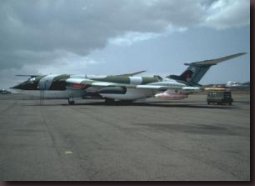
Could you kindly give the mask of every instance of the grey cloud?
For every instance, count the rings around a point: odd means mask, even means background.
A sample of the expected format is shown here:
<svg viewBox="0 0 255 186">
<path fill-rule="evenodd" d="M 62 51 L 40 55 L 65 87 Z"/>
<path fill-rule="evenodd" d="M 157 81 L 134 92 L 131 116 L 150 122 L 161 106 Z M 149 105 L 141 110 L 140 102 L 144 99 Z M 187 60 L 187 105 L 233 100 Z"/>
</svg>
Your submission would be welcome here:
<svg viewBox="0 0 255 186">
<path fill-rule="evenodd" d="M 206 26 L 207 26 L 218 29 L 223 29 L 242 26 L 249 25 L 250 21 L 250 15 L 249 10 L 250 2 L 247 0 L 242 1 L 238 0 L 219 0 L 214 2 L 213 2 L 209 8 L 208 6 L 208 13 L 206 17 L 206 20 L 202 23 Z"/>
<path fill-rule="evenodd" d="M 109 0 L 105 1 L 101 0 L 75 0 L 71 1 L 63 0 L 36 0 L 17 1 L 10 0 L 2 2 L 0 9 L 0 19 L 1 23 L 0 32 L 0 63 L 1 69 L 19 68 L 24 65 L 37 64 L 48 64 L 53 63 L 58 58 L 67 56 L 66 53 L 74 53 L 82 56 L 86 56 L 93 50 L 105 47 L 110 39 L 122 36 L 129 32 L 152 33 L 162 33 L 169 25 L 176 28 L 189 27 L 201 25 L 218 28 L 220 24 L 225 25 L 235 26 L 242 23 L 248 13 L 244 11 L 245 17 L 239 18 L 240 14 L 238 7 L 228 10 L 228 6 L 223 7 L 220 14 L 215 13 L 211 7 L 222 0 L 199 0 L 195 1 L 185 0 L 180 1 L 158 0 Z M 231 13 L 231 19 L 224 14 L 225 8 Z M 244 5 L 243 9 L 248 9 Z M 223 16 L 223 22 L 220 21 Z"/>
</svg>

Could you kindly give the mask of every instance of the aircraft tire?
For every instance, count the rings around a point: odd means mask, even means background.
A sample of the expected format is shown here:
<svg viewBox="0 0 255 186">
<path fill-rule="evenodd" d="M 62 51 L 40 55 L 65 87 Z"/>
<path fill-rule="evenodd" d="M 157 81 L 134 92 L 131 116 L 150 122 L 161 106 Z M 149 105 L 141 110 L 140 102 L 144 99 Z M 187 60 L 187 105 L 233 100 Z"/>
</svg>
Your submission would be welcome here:
<svg viewBox="0 0 255 186">
<path fill-rule="evenodd" d="M 75 103 L 75 101 L 73 99 L 69 98 L 68 99 L 68 104 L 70 105 L 74 105 Z"/>
</svg>

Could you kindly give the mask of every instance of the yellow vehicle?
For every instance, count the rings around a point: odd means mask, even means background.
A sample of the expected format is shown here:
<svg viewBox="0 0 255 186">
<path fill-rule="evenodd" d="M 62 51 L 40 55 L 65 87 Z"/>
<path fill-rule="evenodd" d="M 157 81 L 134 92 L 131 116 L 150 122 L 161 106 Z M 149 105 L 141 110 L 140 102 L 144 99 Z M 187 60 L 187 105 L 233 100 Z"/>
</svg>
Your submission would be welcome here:
<svg viewBox="0 0 255 186">
<path fill-rule="evenodd" d="M 233 100 L 234 101 L 232 97 L 231 91 L 227 90 L 210 90 L 207 95 L 207 101 L 208 105 L 211 104 L 225 104 L 232 105 Z"/>
</svg>

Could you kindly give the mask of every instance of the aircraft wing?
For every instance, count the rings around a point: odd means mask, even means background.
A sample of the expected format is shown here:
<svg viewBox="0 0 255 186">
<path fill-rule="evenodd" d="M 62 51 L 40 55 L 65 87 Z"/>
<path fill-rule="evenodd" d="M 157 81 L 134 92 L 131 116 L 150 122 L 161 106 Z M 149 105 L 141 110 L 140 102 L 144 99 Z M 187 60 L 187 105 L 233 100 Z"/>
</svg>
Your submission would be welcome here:
<svg viewBox="0 0 255 186">
<path fill-rule="evenodd" d="M 24 77 L 29 77 L 31 78 L 41 76 L 43 75 L 31 75 L 33 74 L 29 75 L 25 75 L 19 74 L 15 76 Z"/>
<path fill-rule="evenodd" d="M 66 81 L 67 87 L 69 89 L 84 89 L 90 87 L 94 87 L 98 89 L 106 87 L 127 87 L 125 88 L 131 87 L 135 88 L 136 87 L 135 85 L 127 84 L 123 84 L 111 82 L 107 82 L 99 81 L 88 79 L 81 79 L 71 78 Z"/>
<path fill-rule="evenodd" d="M 190 93 L 198 92 L 202 90 L 200 87 L 186 86 L 179 87 L 177 86 L 161 85 L 137 85 L 136 88 L 139 89 L 146 89 L 155 90 L 162 91 L 173 90 L 177 90 L 177 91 L 179 90 L 183 92 Z"/>
<path fill-rule="evenodd" d="M 128 88 L 141 89 L 153 90 L 157 92 L 167 91 L 168 90 L 179 91 L 187 93 L 187 94 L 201 91 L 201 88 L 199 87 L 185 86 L 165 85 L 150 84 L 140 85 L 123 84 L 119 83 L 107 82 L 98 81 L 87 79 L 75 79 L 69 78 L 71 79 L 67 80 L 67 88 L 72 89 L 84 89 L 89 88 L 91 87 L 96 89 L 99 93 L 103 90 L 111 91 L 116 91 L 116 89 L 124 89 Z"/>
<path fill-rule="evenodd" d="M 148 84 L 142 85 L 124 84 L 120 83 L 108 82 L 99 81 L 88 79 L 81 79 L 71 78 L 66 81 L 68 89 L 83 89 L 89 87 L 94 87 L 98 88 L 103 87 L 101 88 L 108 87 L 123 87 L 130 88 L 143 89 L 147 89 L 163 91 L 169 89 L 169 88 L 178 89 L 177 87 L 171 87 L 167 85 L 160 85 Z"/>
<path fill-rule="evenodd" d="M 143 73 L 143 72 L 147 72 L 144 70 L 142 71 L 141 71 L 130 73 L 117 75 L 115 76 L 132 76 Z"/>
<path fill-rule="evenodd" d="M 192 66 L 198 66 L 211 65 L 209 66 L 213 65 L 217 65 L 216 64 L 224 61 L 229 60 L 233 58 L 235 58 L 239 56 L 245 55 L 247 53 L 239 53 L 235 54 L 219 58 L 215 59 L 201 61 L 189 63 L 184 63 L 184 65 L 190 66 L 194 65 Z"/>
</svg>

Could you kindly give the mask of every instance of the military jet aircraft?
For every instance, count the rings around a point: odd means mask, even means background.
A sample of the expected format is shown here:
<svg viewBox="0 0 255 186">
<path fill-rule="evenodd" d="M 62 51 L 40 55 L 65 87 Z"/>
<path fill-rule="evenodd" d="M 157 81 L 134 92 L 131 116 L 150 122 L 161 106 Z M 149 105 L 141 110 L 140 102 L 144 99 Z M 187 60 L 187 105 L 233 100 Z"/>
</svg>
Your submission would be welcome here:
<svg viewBox="0 0 255 186">
<path fill-rule="evenodd" d="M 106 103 L 111 103 L 117 101 L 127 101 L 131 102 L 136 100 L 153 97 L 171 100 L 178 100 L 187 98 L 189 94 L 202 91 L 201 85 L 198 83 L 209 69 L 212 66 L 224 61 L 244 55 L 246 53 L 239 53 L 215 59 L 201 61 L 189 63 L 184 63 L 189 67 L 180 75 L 170 75 L 164 78 L 157 75 L 151 76 L 136 76 L 145 71 L 141 71 L 128 74 L 114 75 L 103 76 L 83 75 L 60 74 L 42 75 L 18 75 L 21 76 L 29 76 L 29 79 L 24 82 L 11 88 L 19 90 L 23 93 L 43 97 L 43 99 L 58 98 L 63 99 L 67 99 L 69 104 L 74 104 L 74 98 L 80 97 L 84 98 L 88 98 L 92 97 L 105 99 Z"/>
</svg>

